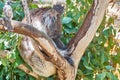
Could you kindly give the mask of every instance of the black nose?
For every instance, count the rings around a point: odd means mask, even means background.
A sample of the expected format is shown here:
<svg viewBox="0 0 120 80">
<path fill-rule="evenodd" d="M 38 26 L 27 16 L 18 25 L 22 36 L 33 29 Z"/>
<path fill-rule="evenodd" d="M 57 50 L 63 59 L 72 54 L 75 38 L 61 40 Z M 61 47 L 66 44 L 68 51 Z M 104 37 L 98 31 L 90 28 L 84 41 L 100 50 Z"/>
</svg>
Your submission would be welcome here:
<svg viewBox="0 0 120 80">
<path fill-rule="evenodd" d="M 55 17 L 52 17 L 51 19 L 52 23 L 55 23 L 56 20 Z"/>
</svg>

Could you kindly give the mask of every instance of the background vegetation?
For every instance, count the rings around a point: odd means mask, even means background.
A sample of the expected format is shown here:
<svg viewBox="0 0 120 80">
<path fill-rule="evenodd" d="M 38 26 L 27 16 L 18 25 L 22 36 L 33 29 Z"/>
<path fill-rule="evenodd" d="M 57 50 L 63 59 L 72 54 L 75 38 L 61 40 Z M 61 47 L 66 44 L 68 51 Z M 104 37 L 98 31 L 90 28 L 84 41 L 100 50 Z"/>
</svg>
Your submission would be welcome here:
<svg viewBox="0 0 120 80">
<path fill-rule="evenodd" d="M 116 34 L 114 29 L 110 25 L 107 29 L 105 26 L 106 23 L 104 19 L 95 36 L 88 48 L 87 48 L 85 53 L 81 60 L 81 62 L 79 65 L 79 67 L 76 80 L 115 80 L 119 80 L 119 73 L 120 69 L 116 67 L 120 64 L 120 50 L 119 46 L 114 39 L 115 35 Z M 11 52 L 12 53 L 3 58 L 0 58 L 0 80 L 34 80 L 36 79 L 28 75 L 22 71 L 17 68 L 17 67 L 20 64 L 24 63 L 24 62 L 20 56 L 18 51 L 17 46 L 19 43 L 20 39 L 20 35 L 9 32 L 0 32 L 0 50 L 7 50 Z M 66 45 L 68 42 L 74 35 L 80 27 L 92 3 L 92 0 L 73 0 L 73 3 L 71 0 L 67 0 L 67 3 L 65 11 L 62 18 L 63 27 L 62 40 Z M 14 20 L 18 20 L 21 21 L 24 16 L 24 14 L 22 6 L 20 0 L 14 0 L 12 6 L 14 14 Z M 5 0 L 0 0 L 0 17 L 3 17 L 4 15 L 2 11 L 3 5 L 4 7 Z M 37 8 L 37 5 L 33 4 L 29 2 L 29 8 L 32 9 Z M 48 78 L 45 78 L 45 80 L 54 80 L 54 77 L 56 76 L 52 76 Z M 111 23 L 113 22 L 112 19 L 108 21 Z M 0 53 L 0 57 L 2 54 L 3 53 Z"/>
</svg>

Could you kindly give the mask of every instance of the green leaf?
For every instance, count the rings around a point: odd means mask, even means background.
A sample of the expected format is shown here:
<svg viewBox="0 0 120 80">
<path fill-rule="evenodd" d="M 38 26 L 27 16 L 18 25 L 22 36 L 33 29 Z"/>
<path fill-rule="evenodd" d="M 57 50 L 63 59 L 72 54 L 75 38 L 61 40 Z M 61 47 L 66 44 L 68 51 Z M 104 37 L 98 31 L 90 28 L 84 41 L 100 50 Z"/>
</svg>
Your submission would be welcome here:
<svg viewBox="0 0 120 80">
<path fill-rule="evenodd" d="M 4 5 L 4 3 L 2 2 L 0 2 L 0 9 L 2 9 Z"/>
<path fill-rule="evenodd" d="M 67 24 L 71 22 L 72 20 L 72 18 L 68 17 L 64 17 L 62 20 L 62 24 Z"/>
<path fill-rule="evenodd" d="M 19 74 L 20 77 L 25 76 L 27 74 L 22 71 L 18 69 L 14 69 L 14 71 L 13 69 L 14 73 Z"/>
<path fill-rule="evenodd" d="M 10 74 L 7 74 L 6 79 L 6 80 L 10 80 Z"/>
<path fill-rule="evenodd" d="M 118 78 L 110 72 L 107 72 L 107 77 L 111 80 L 118 80 L 120 79 L 116 79 Z"/>
<path fill-rule="evenodd" d="M 86 60 L 85 58 L 83 64 L 84 65 L 86 69 L 91 70 L 93 70 L 93 68 L 89 66 L 87 61 Z"/>
<path fill-rule="evenodd" d="M 72 33 L 76 33 L 76 30 L 75 29 L 71 29 L 65 28 L 64 31 L 69 34 Z"/>
<path fill-rule="evenodd" d="M 46 80 L 55 80 L 51 77 Z"/>
<path fill-rule="evenodd" d="M 106 72 L 102 72 L 102 73 L 97 75 L 96 80 L 104 80 L 104 79 L 106 76 Z"/>
<path fill-rule="evenodd" d="M 33 9 L 34 9 L 39 7 L 35 4 L 32 4 L 29 6 Z"/>
<path fill-rule="evenodd" d="M 36 80 L 34 77 L 30 76 L 29 75 L 29 80 Z"/>
<path fill-rule="evenodd" d="M 83 75 L 83 73 L 79 68 L 77 72 L 79 75 Z"/>
<path fill-rule="evenodd" d="M 111 66 L 109 65 L 104 67 L 108 70 L 113 70 L 115 69 Z"/>
<path fill-rule="evenodd" d="M 8 65 L 8 60 L 6 59 L 1 59 L 3 65 L 6 66 Z"/>
<path fill-rule="evenodd" d="M 69 0 L 66 1 L 68 5 L 69 4 L 72 2 Z"/>
<path fill-rule="evenodd" d="M 90 63 L 91 55 L 91 53 L 89 51 L 87 57 L 88 55 L 88 63 Z"/>
<path fill-rule="evenodd" d="M 86 77 L 87 78 L 83 78 L 83 80 L 90 80 L 90 79 Z"/>
<path fill-rule="evenodd" d="M 103 34 L 105 38 L 108 38 L 109 36 L 108 29 L 107 29 L 103 31 Z"/>
<path fill-rule="evenodd" d="M 104 53 L 103 51 L 101 54 L 101 63 L 103 64 L 105 62 L 105 58 Z"/>
</svg>

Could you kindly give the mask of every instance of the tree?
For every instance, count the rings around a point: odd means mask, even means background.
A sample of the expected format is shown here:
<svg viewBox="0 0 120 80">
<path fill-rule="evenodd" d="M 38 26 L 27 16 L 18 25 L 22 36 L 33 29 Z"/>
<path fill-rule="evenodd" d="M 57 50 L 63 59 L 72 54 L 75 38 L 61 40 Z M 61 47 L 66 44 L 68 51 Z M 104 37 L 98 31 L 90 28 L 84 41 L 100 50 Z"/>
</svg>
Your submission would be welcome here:
<svg viewBox="0 0 120 80">
<path fill-rule="evenodd" d="M 12 21 L 12 26 L 14 26 L 14 30 L 12 31 L 15 33 L 21 34 L 29 36 L 35 40 L 42 48 L 46 54 L 48 56 L 43 55 L 45 59 L 45 60 L 49 61 L 56 66 L 58 75 L 60 79 L 61 80 L 75 80 L 79 63 L 86 49 L 92 40 L 95 34 L 103 19 L 105 14 L 105 11 L 110 3 L 111 3 L 115 2 L 110 0 L 103 1 L 105 0 L 94 0 L 94 1 L 90 9 L 87 14 L 85 19 L 82 25 L 78 31 L 75 35 L 69 42 L 67 46 L 68 49 L 74 48 L 72 50 L 71 57 L 74 61 L 74 66 L 72 66 L 57 52 L 55 48 L 51 42 L 51 40 L 41 32 L 37 30 L 33 27 L 31 25 L 25 24 L 21 22 L 17 21 Z M 0 30 L 5 31 L 7 31 L 4 28 L 4 22 L 2 18 L 0 20 L 1 25 L 0 26 Z M 86 67 L 92 70 L 93 69 L 87 66 Z M 32 74 L 32 72 L 27 72 L 28 74 Z M 41 58 L 41 55 L 37 56 Z M 34 76 L 34 73 L 33 74 L 34 78 L 37 75 Z M 98 77 L 102 75 L 102 74 L 98 76 Z M 45 67 L 47 68 L 50 66 Z M 39 54 L 34 54 L 37 55 Z M 47 45 L 49 46 L 46 46 Z"/>
</svg>

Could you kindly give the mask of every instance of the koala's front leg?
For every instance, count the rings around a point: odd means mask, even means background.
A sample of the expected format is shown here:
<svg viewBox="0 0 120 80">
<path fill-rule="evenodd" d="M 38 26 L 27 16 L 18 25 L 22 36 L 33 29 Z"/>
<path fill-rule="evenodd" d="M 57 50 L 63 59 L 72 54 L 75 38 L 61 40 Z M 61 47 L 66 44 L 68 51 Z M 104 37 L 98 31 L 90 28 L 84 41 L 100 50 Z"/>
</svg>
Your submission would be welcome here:
<svg viewBox="0 0 120 80">
<path fill-rule="evenodd" d="M 26 62 L 30 61 L 29 62 L 29 64 L 32 65 L 34 64 L 31 64 L 31 58 L 34 53 L 34 49 L 31 42 L 29 37 L 25 36 L 23 36 L 21 43 L 18 47 L 19 51 L 21 52 L 19 53 L 23 53 L 25 54 L 21 54 L 21 55 Z M 27 60 L 28 61 L 25 60 L 26 58 Z"/>
</svg>

